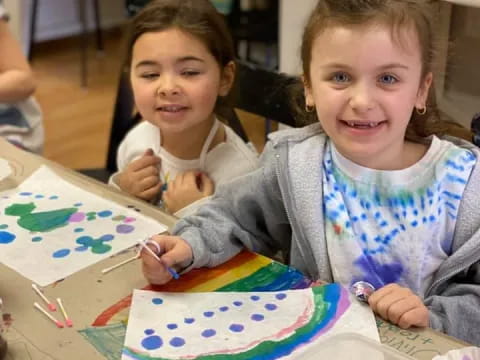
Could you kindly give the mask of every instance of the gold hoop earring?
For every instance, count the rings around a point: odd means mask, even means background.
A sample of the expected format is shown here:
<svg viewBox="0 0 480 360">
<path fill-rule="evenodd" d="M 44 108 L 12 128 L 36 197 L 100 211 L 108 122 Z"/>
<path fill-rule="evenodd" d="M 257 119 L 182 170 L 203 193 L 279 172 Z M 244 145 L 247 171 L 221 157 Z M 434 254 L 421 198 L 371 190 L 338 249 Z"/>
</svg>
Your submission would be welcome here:
<svg viewBox="0 0 480 360">
<path fill-rule="evenodd" d="M 427 111 L 427 109 L 425 105 L 424 107 L 420 109 L 418 108 L 415 109 L 418 115 L 425 115 L 425 114 Z"/>
<path fill-rule="evenodd" d="M 311 113 L 315 111 L 315 106 L 309 106 L 307 103 L 305 106 L 305 110 L 307 113 Z"/>
</svg>

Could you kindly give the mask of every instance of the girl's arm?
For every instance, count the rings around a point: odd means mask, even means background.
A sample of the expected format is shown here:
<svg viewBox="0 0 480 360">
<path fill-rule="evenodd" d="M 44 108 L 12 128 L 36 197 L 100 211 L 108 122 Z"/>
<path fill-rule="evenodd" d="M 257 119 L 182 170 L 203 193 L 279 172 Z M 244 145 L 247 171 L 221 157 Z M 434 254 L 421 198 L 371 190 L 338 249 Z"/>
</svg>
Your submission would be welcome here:
<svg viewBox="0 0 480 360">
<path fill-rule="evenodd" d="M 10 31 L 8 24 L 0 19 L 0 103 L 13 103 L 27 98 L 32 95 L 35 89 L 35 81 L 30 67 L 17 42 Z"/>
<path fill-rule="evenodd" d="M 285 253 L 290 246 L 291 236 L 291 230 L 282 201 L 273 163 L 269 162 L 253 172 L 240 177 L 227 184 L 219 186 L 213 198 L 199 209 L 194 215 L 184 218 L 177 223 L 172 232 L 187 241 L 193 249 L 194 261 L 191 267 L 215 266 L 226 261 L 241 251 L 243 247 L 267 256 L 274 256 L 279 250 Z"/>
</svg>

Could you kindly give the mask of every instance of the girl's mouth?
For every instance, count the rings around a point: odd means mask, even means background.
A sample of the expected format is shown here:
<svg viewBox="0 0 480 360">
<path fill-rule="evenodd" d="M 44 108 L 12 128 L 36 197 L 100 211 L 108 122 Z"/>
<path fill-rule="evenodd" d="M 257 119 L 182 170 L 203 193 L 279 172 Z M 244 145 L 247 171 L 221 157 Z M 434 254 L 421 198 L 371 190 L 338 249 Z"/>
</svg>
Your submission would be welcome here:
<svg viewBox="0 0 480 360">
<path fill-rule="evenodd" d="M 178 112 L 188 109 L 187 108 L 186 106 L 178 105 L 165 105 L 163 106 L 157 107 L 157 109 L 158 111 L 175 113 Z"/>
<path fill-rule="evenodd" d="M 375 122 L 361 121 L 343 121 L 342 119 L 342 123 L 349 127 L 357 129 L 363 129 L 367 130 L 376 128 L 384 123 L 386 123 L 386 121 Z"/>
</svg>

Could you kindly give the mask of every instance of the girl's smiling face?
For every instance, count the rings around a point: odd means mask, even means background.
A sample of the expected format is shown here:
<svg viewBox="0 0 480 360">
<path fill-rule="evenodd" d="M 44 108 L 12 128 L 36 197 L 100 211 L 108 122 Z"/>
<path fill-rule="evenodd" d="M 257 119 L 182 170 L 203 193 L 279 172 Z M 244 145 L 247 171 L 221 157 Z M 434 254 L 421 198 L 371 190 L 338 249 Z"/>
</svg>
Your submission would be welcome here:
<svg viewBox="0 0 480 360">
<path fill-rule="evenodd" d="M 194 36 L 175 28 L 171 28 L 163 31 L 143 33 L 133 45 L 130 77 L 136 105 L 139 111 L 144 118 L 161 129 L 162 134 L 191 132 L 195 133 L 204 127 L 210 128 L 213 121 L 213 112 L 217 97 L 226 95 L 232 86 L 234 67 L 233 63 L 229 64 L 223 70 L 203 42 Z"/>
<path fill-rule="evenodd" d="M 416 32 L 412 29 L 401 30 L 399 39 L 393 39 L 391 30 L 386 26 L 379 25 L 359 26 L 345 26 L 340 25 L 327 28 L 316 37 L 313 43 L 310 67 L 310 79 L 305 79 L 305 91 L 307 105 L 316 107 L 318 117 L 323 128 L 341 154 L 352 161 L 367 167 L 386 170 L 400 168 L 406 158 L 411 158 L 413 154 L 408 154 L 411 148 L 405 145 L 404 135 L 414 107 L 424 108 L 432 78 L 431 72 L 422 78 L 422 63 L 420 47 Z"/>
</svg>

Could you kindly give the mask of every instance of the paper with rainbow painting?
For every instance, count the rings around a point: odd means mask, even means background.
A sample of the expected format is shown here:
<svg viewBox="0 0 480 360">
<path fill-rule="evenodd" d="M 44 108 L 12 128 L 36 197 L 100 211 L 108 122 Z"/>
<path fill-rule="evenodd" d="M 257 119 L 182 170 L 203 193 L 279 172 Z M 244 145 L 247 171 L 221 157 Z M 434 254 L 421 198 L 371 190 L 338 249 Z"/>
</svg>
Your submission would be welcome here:
<svg viewBox="0 0 480 360">
<path fill-rule="evenodd" d="M 137 241 L 167 230 L 166 226 L 133 210 L 104 199 L 79 188 L 62 179 L 46 166 L 42 166 L 12 192 L 0 194 L 0 262 L 42 286 L 48 285 L 112 255 L 135 245 Z"/>
<path fill-rule="evenodd" d="M 378 332 L 372 311 L 367 305 L 358 301 L 344 288 L 337 283 L 305 289 L 259 292 L 231 292 L 185 293 L 158 292 L 139 290 L 134 291 L 124 346 L 122 352 L 122 359 L 154 360 L 175 359 L 200 359 L 204 360 L 223 359 L 300 359 L 302 354 L 330 336 L 346 333 L 359 333 L 379 342 Z"/>
</svg>

